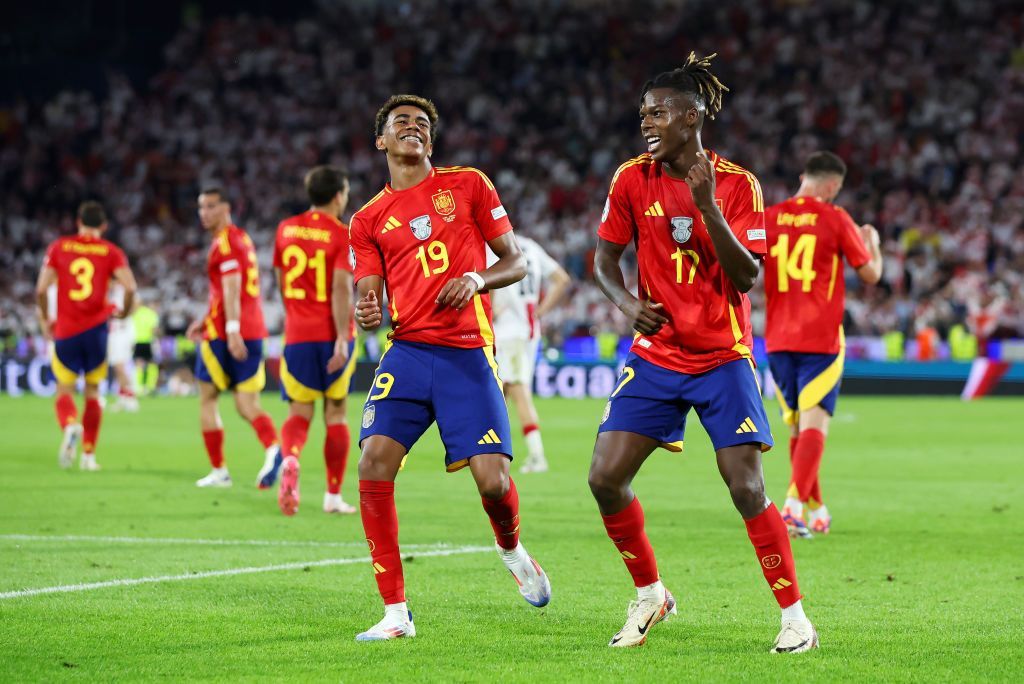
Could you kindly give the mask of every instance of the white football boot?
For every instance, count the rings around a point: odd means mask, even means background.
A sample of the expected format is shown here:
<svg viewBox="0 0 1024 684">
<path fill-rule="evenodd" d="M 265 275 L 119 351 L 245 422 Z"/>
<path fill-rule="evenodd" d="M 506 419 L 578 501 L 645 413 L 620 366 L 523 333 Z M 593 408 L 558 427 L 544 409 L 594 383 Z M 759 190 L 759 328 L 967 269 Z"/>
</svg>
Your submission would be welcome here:
<svg viewBox="0 0 1024 684">
<path fill-rule="evenodd" d="M 203 488 L 226 488 L 232 486 L 232 481 L 227 468 L 223 466 L 219 468 L 213 468 L 208 475 L 196 481 L 196 486 Z"/>
<path fill-rule="evenodd" d="M 326 513 L 353 514 L 357 512 L 357 508 L 349 504 L 343 500 L 340 494 L 332 494 L 325 491 L 323 502 L 323 511 Z"/>
<path fill-rule="evenodd" d="M 775 653 L 798 653 L 807 651 L 819 647 L 818 636 L 810 620 L 803 620 L 783 620 L 781 629 L 770 652 Z"/>
<path fill-rule="evenodd" d="M 514 578 L 518 586 L 519 592 L 527 602 L 536 607 L 545 607 L 551 599 L 551 586 L 547 576 L 537 562 L 528 553 L 520 542 L 514 550 L 507 550 L 496 544 L 496 549 L 503 562 Z"/>
<path fill-rule="evenodd" d="M 355 639 L 360 642 L 380 641 L 401 638 L 409 638 L 417 636 L 411 611 L 404 607 L 400 610 L 396 610 L 391 607 L 386 607 L 385 615 L 383 619 L 368 630 L 357 635 Z M 404 606 L 404 603 L 395 605 Z"/>
<path fill-rule="evenodd" d="M 611 647 L 630 647 L 644 644 L 653 626 L 667 619 L 671 615 L 677 614 L 676 602 L 673 596 L 668 590 L 664 588 L 664 597 L 640 598 L 630 602 L 627 611 L 627 619 L 624 625 L 608 644 Z"/>
<path fill-rule="evenodd" d="M 527 456 L 524 463 L 520 469 L 520 473 L 540 473 L 547 472 L 549 468 L 548 464 L 544 456 L 532 454 Z"/>
<path fill-rule="evenodd" d="M 256 484 L 259 489 L 269 489 L 276 483 L 283 460 L 282 452 L 279 445 L 276 444 L 269 447 L 265 450 L 265 459 L 256 479 Z"/>
<path fill-rule="evenodd" d="M 70 423 L 64 429 L 63 436 L 60 448 L 58 454 L 58 463 L 61 468 L 66 469 L 71 467 L 77 455 L 77 451 L 83 434 L 83 428 L 81 424 L 77 423 Z"/>
<path fill-rule="evenodd" d="M 101 469 L 95 458 L 95 454 L 87 453 L 83 453 L 80 459 L 79 466 L 82 471 L 98 471 Z"/>
</svg>

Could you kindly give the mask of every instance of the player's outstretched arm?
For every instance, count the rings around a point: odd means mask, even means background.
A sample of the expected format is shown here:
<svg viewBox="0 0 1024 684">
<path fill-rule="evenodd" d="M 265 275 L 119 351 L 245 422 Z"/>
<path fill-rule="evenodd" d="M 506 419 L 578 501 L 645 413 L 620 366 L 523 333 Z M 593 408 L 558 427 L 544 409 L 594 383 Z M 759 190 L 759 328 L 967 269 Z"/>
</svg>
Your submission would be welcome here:
<svg viewBox="0 0 1024 684">
<path fill-rule="evenodd" d="M 114 280 L 123 287 L 124 293 L 122 308 L 114 313 L 114 317 L 120 319 L 126 318 L 131 314 L 135 295 L 137 291 L 137 284 L 133 273 L 129 267 L 122 266 L 114 270 L 113 275 Z"/>
<path fill-rule="evenodd" d="M 382 323 L 382 312 L 378 293 L 382 293 L 383 285 L 383 278 L 378 275 L 369 275 L 358 280 L 356 284 L 358 299 L 355 308 L 355 319 L 360 328 L 366 331 L 375 331 Z"/>
<path fill-rule="evenodd" d="M 685 180 L 689 187 L 696 205 L 700 211 L 713 243 L 717 257 L 727 276 L 737 289 L 745 293 L 754 287 L 759 271 L 759 262 L 736 237 L 715 201 L 715 170 L 709 159 L 703 153 L 699 153 Z"/>
<path fill-rule="evenodd" d="M 880 247 L 880 240 L 879 233 L 873 225 L 864 223 L 860 228 L 861 237 L 871 257 L 870 261 L 856 270 L 858 277 L 867 284 L 877 284 L 881 278 L 883 270 L 883 259 Z"/>
<path fill-rule="evenodd" d="M 36 290 L 37 312 L 38 320 L 41 332 L 46 339 L 51 339 L 51 334 L 49 312 L 48 289 L 56 283 L 58 278 L 56 269 L 51 266 L 44 266 L 39 275 Z"/>
<path fill-rule="evenodd" d="M 352 295 L 353 287 L 353 276 L 350 271 L 343 269 L 333 269 L 331 309 L 336 332 L 336 338 L 333 355 L 328 361 L 327 370 L 330 374 L 344 367 L 348 359 L 348 337 L 353 309 Z"/>
<path fill-rule="evenodd" d="M 492 265 L 474 276 L 482 280 L 482 284 L 472 276 L 466 275 L 448 281 L 441 290 L 436 300 L 439 305 L 462 309 L 478 292 L 502 288 L 522 280 L 526 274 L 526 261 L 521 249 L 512 232 L 509 231 L 489 241 L 488 244 L 497 259 Z"/>
<path fill-rule="evenodd" d="M 626 246 L 599 238 L 596 252 L 594 269 L 597 282 L 602 291 L 619 309 L 628 319 L 632 328 L 645 335 L 655 335 L 668 320 L 661 312 L 662 304 L 649 301 L 642 301 L 635 297 L 626 289 L 620 265 L 620 260 Z"/>
</svg>

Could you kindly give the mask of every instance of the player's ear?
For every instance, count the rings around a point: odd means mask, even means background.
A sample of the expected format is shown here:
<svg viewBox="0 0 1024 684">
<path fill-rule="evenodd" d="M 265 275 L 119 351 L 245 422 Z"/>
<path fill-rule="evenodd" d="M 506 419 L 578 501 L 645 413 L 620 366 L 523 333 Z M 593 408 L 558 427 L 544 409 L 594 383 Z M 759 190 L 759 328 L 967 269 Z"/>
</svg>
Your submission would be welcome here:
<svg viewBox="0 0 1024 684">
<path fill-rule="evenodd" d="M 380 151 L 387 151 L 384 143 L 384 138 L 382 135 L 378 135 L 375 140 L 375 144 L 376 148 Z"/>
</svg>

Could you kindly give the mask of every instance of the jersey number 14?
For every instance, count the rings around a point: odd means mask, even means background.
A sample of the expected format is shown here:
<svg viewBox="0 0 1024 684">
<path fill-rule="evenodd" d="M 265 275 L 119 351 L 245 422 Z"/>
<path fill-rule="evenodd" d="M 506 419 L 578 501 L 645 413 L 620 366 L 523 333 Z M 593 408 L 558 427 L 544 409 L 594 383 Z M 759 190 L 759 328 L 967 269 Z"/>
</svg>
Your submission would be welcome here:
<svg viewBox="0 0 1024 684">
<path fill-rule="evenodd" d="M 770 256 L 777 258 L 778 286 L 779 292 L 788 292 L 790 288 L 790 279 L 801 281 L 801 290 L 806 293 L 811 291 L 812 285 L 817 275 L 813 268 L 813 261 L 817 235 L 803 234 L 798 237 L 790 250 L 790 235 L 784 234 L 778 236 L 778 241 L 770 250 Z"/>
</svg>

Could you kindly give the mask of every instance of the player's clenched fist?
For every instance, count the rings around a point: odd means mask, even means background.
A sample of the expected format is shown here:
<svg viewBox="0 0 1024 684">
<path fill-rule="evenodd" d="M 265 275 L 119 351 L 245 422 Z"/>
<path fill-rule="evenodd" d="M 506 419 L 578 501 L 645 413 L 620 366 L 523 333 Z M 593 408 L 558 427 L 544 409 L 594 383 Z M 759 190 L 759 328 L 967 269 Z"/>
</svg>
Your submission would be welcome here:
<svg viewBox="0 0 1024 684">
<path fill-rule="evenodd" d="M 695 203 L 700 211 L 705 211 L 714 205 L 715 186 L 715 174 L 713 166 L 705 154 L 699 153 L 696 161 L 691 167 L 686 177 L 685 181 L 689 187 Z"/>
<path fill-rule="evenodd" d="M 357 301 L 355 312 L 356 323 L 364 330 L 371 331 L 379 327 L 382 321 L 382 312 L 375 291 L 370 290 L 367 295 Z"/>
<path fill-rule="evenodd" d="M 471 278 L 467 276 L 463 276 L 448 281 L 443 287 L 436 300 L 436 302 L 442 306 L 450 306 L 460 311 L 467 304 L 478 291 L 477 283 Z"/>
<path fill-rule="evenodd" d="M 668 318 L 659 313 L 664 306 L 660 303 L 640 300 L 632 297 L 619 308 L 630 322 L 632 328 L 642 334 L 653 335 L 657 333 L 664 324 L 668 322 Z"/>
<path fill-rule="evenodd" d="M 872 224 L 864 224 L 860 226 L 861 236 L 864 242 L 869 248 L 872 247 L 876 250 L 879 249 L 880 243 L 880 238 L 877 230 Z"/>
</svg>

